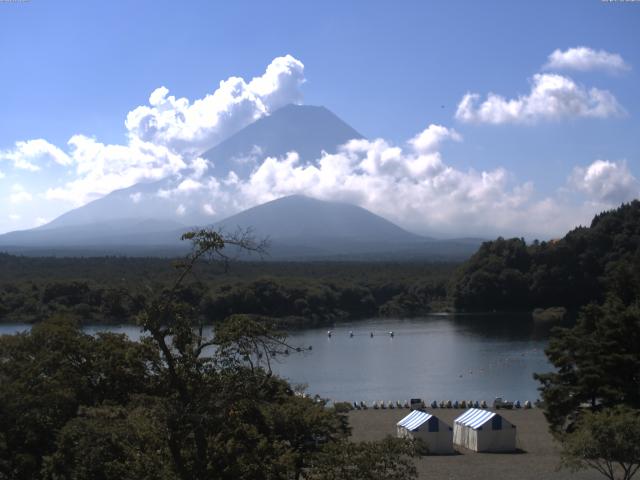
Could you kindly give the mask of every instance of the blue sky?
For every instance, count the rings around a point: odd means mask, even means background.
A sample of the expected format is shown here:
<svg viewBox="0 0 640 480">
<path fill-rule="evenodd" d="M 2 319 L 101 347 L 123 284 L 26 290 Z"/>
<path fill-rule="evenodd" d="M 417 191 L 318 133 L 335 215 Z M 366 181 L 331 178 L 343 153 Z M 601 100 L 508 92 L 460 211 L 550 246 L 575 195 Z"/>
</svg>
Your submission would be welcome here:
<svg viewBox="0 0 640 480">
<path fill-rule="evenodd" d="M 69 183 L 86 175 L 91 159 L 76 160 L 66 142 L 78 134 L 106 145 L 126 145 L 131 132 L 124 125 L 129 112 L 148 103 L 151 92 L 163 85 L 173 95 L 194 101 L 215 91 L 220 81 L 235 76 L 248 80 L 261 76 L 274 59 L 288 54 L 304 65 L 304 83 L 298 86 L 306 104 L 326 106 L 369 139 L 383 138 L 388 146 L 401 146 L 433 124 L 449 130 L 428 153 L 443 163 L 437 168 L 458 172 L 459 183 L 482 181 L 482 172 L 504 174 L 490 200 L 544 224 L 547 214 L 554 221 L 546 225 L 525 225 L 523 234 L 554 235 L 589 218 L 592 213 L 638 196 L 640 172 L 640 3 L 591 0 L 556 2 L 433 2 L 421 1 L 297 2 L 293 1 L 217 2 L 135 1 L 84 2 L 31 0 L 27 2 L 0 3 L 0 106 L 0 232 L 35 226 L 105 192 L 73 190 Z M 415 230 L 461 233 L 469 218 L 481 213 L 464 205 L 474 200 L 477 188 L 469 186 L 458 208 L 420 219 L 420 210 L 439 207 L 427 197 L 440 191 L 406 192 L 412 199 L 404 213 L 389 211 L 362 192 L 342 195 Z M 520 215 L 498 209 L 502 218 L 471 225 L 469 234 L 517 233 Z M 18 144 L 40 138 L 69 157 L 52 157 L 51 150 L 27 158 L 35 168 L 20 167 Z M 559 105 L 550 106 L 544 92 L 551 81 L 560 92 Z M 123 175 L 121 184 L 111 178 L 109 185 L 123 186 L 145 175 Z M 467 93 L 478 95 L 466 110 L 459 107 Z M 505 101 L 483 105 L 491 92 Z M 335 196 L 336 192 L 309 189 L 318 196 Z M 548 57 L 557 49 L 559 53 L 555 66 Z M 487 196 L 479 200 L 478 205 L 492 206 Z M 69 195 L 46 194 L 68 188 Z M 541 92 L 532 91 L 538 80 Z"/>
</svg>

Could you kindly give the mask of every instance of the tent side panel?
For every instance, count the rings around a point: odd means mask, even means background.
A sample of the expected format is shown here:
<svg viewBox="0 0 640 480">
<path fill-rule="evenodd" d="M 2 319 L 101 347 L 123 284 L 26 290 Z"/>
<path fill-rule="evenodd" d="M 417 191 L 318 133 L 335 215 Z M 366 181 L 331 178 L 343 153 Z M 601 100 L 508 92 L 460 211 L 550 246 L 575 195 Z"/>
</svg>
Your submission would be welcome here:
<svg viewBox="0 0 640 480">
<path fill-rule="evenodd" d="M 491 430 L 491 425 L 485 425 L 479 433 L 480 442 L 478 451 L 495 452 L 511 452 L 516 450 L 516 428 L 513 428 L 511 424 L 504 422 L 502 430 Z"/>
<path fill-rule="evenodd" d="M 454 427 L 453 436 L 453 440 L 454 444 L 466 448 L 466 446 L 464 442 L 464 431 L 466 428 L 459 424 L 455 424 Z"/>
<path fill-rule="evenodd" d="M 469 428 L 468 431 L 468 449 L 475 451 L 479 451 L 480 443 L 482 436 L 482 431 L 480 431 Z"/>
<path fill-rule="evenodd" d="M 453 432 L 445 423 L 440 425 L 445 427 L 440 429 L 442 430 L 436 436 L 438 453 L 443 454 L 449 454 L 453 453 Z"/>
</svg>

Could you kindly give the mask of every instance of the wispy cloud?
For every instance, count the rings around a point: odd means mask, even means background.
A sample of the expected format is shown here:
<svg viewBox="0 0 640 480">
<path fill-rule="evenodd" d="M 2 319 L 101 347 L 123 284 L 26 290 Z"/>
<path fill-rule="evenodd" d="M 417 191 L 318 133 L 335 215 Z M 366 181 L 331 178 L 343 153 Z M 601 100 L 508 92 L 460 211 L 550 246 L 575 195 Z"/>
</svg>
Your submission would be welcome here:
<svg viewBox="0 0 640 480">
<path fill-rule="evenodd" d="M 25 190 L 23 186 L 19 184 L 14 184 L 11 189 L 12 193 L 9 196 L 9 203 L 16 205 L 32 201 L 33 197 L 29 192 Z"/>
<path fill-rule="evenodd" d="M 591 48 L 583 46 L 569 48 L 564 51 L 557 49 L 549 55 L 547 63 L 542 67 L 548 70 L 563 70 L 592 71 L 599 70 L 611 73 L 630 70 L 631 66 L 617 53 L 611 53 L 604 50 L 595 50 Z"/>
<path fill-rule="evenodd" d="M 32 140 L 16 142 L 13 149 L 5 150 L 0 150 L 0 160 L 10 161 L 14 168 L 31 171 L 36 171 L 40 170 L 39 162 L 51 160 L 60 165 L 66 166 L 72 164 L 72 159 L 63 151 L 59 148 L 43 139 L 34 139 Z"/>
</svg>

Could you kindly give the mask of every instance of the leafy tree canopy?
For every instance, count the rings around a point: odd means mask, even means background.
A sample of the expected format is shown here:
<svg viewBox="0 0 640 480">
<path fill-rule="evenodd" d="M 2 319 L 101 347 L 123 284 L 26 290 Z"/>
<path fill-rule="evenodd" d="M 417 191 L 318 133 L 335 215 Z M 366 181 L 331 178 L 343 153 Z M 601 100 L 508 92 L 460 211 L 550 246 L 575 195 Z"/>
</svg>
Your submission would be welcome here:
<svg viewBox="0 0 640 480">
<path fill-rule="evenodd" d="M 541 383 L 542 398 L 546 406 L 545 413 L 554 432 L 570 430 L 586 406 L 593 410 L 600 408 L 622 405 L 640 409 L 640 310 L 636 304 L 627 306 L 618 299 L 612 298 L 602 306 L 590 305 L 582 311 L 578 323 L 572 328 L 555 329 L 546 352 L 549 359 L 556 369 L 555 372 L 535 375 Z"/>
<path fill-rule="evenodd" d="M 594 413 L 586 413 L 581 419 L 575 431 L 565 436 L 562 455 L 564 465 L 575 471 L 585 468 L 593 468 L 607 478 L 611 480 L 631 480 L 640 469 L 640 411 L 622 407 L 617 407 Z"/>
</svg>

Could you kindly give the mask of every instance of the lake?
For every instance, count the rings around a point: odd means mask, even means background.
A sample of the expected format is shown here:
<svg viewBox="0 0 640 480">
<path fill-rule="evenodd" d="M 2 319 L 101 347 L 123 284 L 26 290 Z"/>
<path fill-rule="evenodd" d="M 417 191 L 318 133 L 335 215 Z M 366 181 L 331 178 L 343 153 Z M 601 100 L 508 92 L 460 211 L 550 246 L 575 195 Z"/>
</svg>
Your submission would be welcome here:
<svg viewBox="0 0 640 480">
<path fill-rule="evenodd" d="M 289 344 L 303 347 L 312 346 L 312 350 L 283 357 L 274 366 L 275 371 L 292 382 L 308 384 L 308 393 L 337 401 L 405 400 L 414 397 L 430 400 L 493 400 L 497 395 L 512 400 L 534 400 L 539 397 L 533 373 L 552 370 L 543 352 L 547 344 L 549 328 L 535 323 L 529 319 L 504 315 L 482 316 L 478 315 L 460 316 L 435 315 L 416 319 L 374 319 L 341 324 L 331 329 L 331 338 L 327 334 L 327 328 L 309 329 L 290 333 Z M 90 326 L 85 329 L 89 334 L 106 329 L 124 333 L 135 339 L 141 336 L 138 328 L 131 325 L 117 326 Z M 12 333 L 30 328 L 24 324 L 0 325 L 0 333 Z"/>
</svg>

